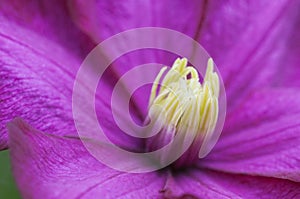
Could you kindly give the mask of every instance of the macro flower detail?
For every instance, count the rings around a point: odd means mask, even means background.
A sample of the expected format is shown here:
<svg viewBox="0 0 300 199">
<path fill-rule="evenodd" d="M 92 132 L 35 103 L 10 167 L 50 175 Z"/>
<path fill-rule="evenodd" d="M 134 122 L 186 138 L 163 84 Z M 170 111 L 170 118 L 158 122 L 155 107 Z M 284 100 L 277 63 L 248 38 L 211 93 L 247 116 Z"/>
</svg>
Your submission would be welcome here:
<svg viewBox="0 0 300 199">
<path fill-rule="evenodd" d="M 160 80 L 167 67 L 163 67 L 157 76 L 152 87 L 149 102 L 149 108 L 150 118 L 155 120 L 162 127 L 158 135 L 149 141 L 148 146 L 149 150 L 159 149 L 168 143 L 168 141 L 172 140 L 176 134 L 184 134 L 182 142 L 186 141 L 183 139 L 192 139 L 192 145 L 189 152 L 185 156 L 187 157 L 181 157 L 176 163 L 176 167 L 192 164 L 198 158 L 198 154 L 203 141 L 206 136 L 210 137 L 214 130 L 217 122 L 218 112 L 219 81 L 219 77 L 213 70 L 213 60 L 210 58 L 207 65 L 206 73 L 204 78 L 203 85 L 201 85 L 197 70 L 191 66 L 187 66 L 187 58 L 180 59 L 178 58 L 160 83 Z M 172 153 L 179 146 L 175 146 L 168 152 Z M 162 154 L 162 158 L 169 154 Z M 158 84 L 161 87 L 158 89 Z"/>
<path fill-rule="evenodd" d="M 299 12 L 300 0 L 256 1 L 212 1 L 152 0 L 134 1 L 100 0 L 86 1 L 34 0 L 30 1 L 12 0 L 0 3 L 0 150 L 9 150 L 12 171 L 17 187 L 23 199 L 56 199 L 69 198 L 91 199 L 98 198 L 109 199 L 113 198 L 180 199 L 185 198 L 282 199 L 300 198 L 300 121 L 300 58 L 300 16 Z M 203 158 L 197 158 L 201 142 L 194 145 L 173 164 L 158 171 L 137 174 L 117 171 L 98 161 L 87 149 L 77 131 L 72 113 L 72 94 L 76 75 L 84 59 L 98 44 L 114 35 L 124 31 L 142 27 L 160 27 L 175 30 L 192 38 L 204 47 L 218 67 L 218 74 L 226 89 L 227 103 L 226 118 L 221 136 L 212 151 Z M 105 72 L 94 97 L 94 105 L 97 117 L 109 139 L 122 149 L 139 154 L 151 151 L 169 142 L 173 135 L 163 127 L 160 134 L 141 140 L 125 134 L 114 123 L 109 101 L 114 87 L 122 76 L 137 66 L 146 63 L 159 63 L 169 67 L 177 57 L 189 57 L 153 49 L 145 49 L 127 53 L 114 61 Z M 160 86 L 146 87 L 137 91 L 130 102 L 130 112 L 135 121 L 139 124 L 147 123 L 146 113 L 153 114 L 151 119 L 159 118 L 168 121 L 162 124 L 184 124 L 176 117 L 162 117 L 168 112 L 157 113 L 155 108 L 164 107 L 172 112 L 169 116 L 178 110 L 168 106 L 171 98 L 163 98 L 163 81 L 169 79 L 175 90 L 189 87 L 199 89 L 199 85 L 204 88 L 205 76 L 196 83 L 191 80 L 197 75 L 188 67 L 191 73 L 176 86 L 171 68 L 168 72 L 151 71 L 156 75 Z M 115 46 L 110 46 L 111 51 L 131 44 L 122 42 Z M 146 79 L 149 73 L 137 73 L 135 78 Z M 93 69 L 87 79 L 95 79 Z M 208 68 L 208 74 L 214 74 L 215 68 Z M 3 190 L 1 181 L 0 198 L 10 198 L 1 195 Z M 186 89 L 183 93 L 192 93 L 193 89 Z M 180 59 L 178 63 L 184 64 L 188 60 Z M 188 48 L 177 48 L 187 52 Z M 189 154 L 197 157 L 193 161 Z M 90 115 L 83 115 L 88 120 Z M 190 123 L 198 121 L 193 118 Z M 220 89 L 219 98 L 223 95 Z M 125 108 L 119 105 L 118 110 Z M 1 162 L 0 167 L 7 163 Z M 137 44 L 140 38 L 136 37 Z"/>
</svg>

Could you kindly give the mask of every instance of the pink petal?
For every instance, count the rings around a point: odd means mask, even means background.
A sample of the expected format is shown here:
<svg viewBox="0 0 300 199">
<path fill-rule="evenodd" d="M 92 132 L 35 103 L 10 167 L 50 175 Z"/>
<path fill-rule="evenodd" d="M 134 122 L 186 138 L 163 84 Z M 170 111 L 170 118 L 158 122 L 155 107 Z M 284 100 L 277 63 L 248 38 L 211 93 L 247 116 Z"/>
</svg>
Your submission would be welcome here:
<svg viewBox="0 0 300 199">
<path fill-rule="evenodd" d="M 193 38 L 201 21 L 201 16 L 204 15 L 204 7 L 203 2 L 194 0 L 192 1 L 184 2 L 176 0 L 158 1 L 159 0 L 153 1 L 127 1 L 127 2 L 115 0 L 116 1 L 103 1 L 95 0 L 87 2 L 81 0 L 71 1 L 70 9 L 75 22 L 80 28 L 88 34 L 98 43 L 111 36 L 120 32 L 133 28 L 153 26 L 156 27 L 164 27 L 184 32 Z"/>
<path fill-rule="evenodd" d="M 189 36 L 193 37 L 199 24 L 198 23 L 186 23 L 186 21 L 194 21 L 194 19 L 200 19 L 204 8 L 201 1 L 194 1 L 184 2 L 184 9 L 181 1 L 175 1 L 171 0 L 163 1 L 129 1 L 125 2 L 121 1 L 90 1 L 88 2 L 79 0 L 70 2 L 70 9 L 75 23 L 96 42 L 101 42 L 111 36 L 123 31 L 133 28 L 152 26 L 157 27 L 165 27 L 180 31 L 184 29 L 184 33 L 188 34 Z M 157 63 L 164 64 L 171 66 L 173 62 L 178 56 L 161 50 L 147 49 L 140 49 L 121 56 L 112 64 L 117 77 L 121 77 L 132 68 L 142 64 L 151 63 Z M 146 115 L 150 90 L 151 86 L 138 90 L 132 98 L 132 103 L 137 107 L 134 112 L 139 112 L 139 120 L 143 121 Z M 130 41 L 126 40 L 123 42 L 119 42 L 110 46 L 115 51 L 121 49 L 128 48 Z M 136 79 L 149 79 L 149 72 L 141 72 L 136 75 Z M 158 73 L 157 69 L 150 72 L 155 75 L 151 82 L 153 82 L 155 77 Z M 152 38 L 152 43 L 156 42 L 156 36 L 148 36 Z M 138 44 L 140 38 L 138 36 L 133 40 Z M 113 55 L 107 53 L 108 58 Z"/>
<path fill-rule="evenodd" d="M 270 86 L 278 81 L 278 73 L 282 71 L 291 71 L 295 67 L 284 64 L 286 55 L 289 51 L 287 44 L 294 40 L 295 36 L 293 26 L 296 17 L 298 2 L 287 0 L 282 0 L 274 2 L 251 2 L 225 1 L 221 3 L 218 1 L 181 1 L 160 1 L 156 2 L 145 1 L 141 2 L 137 1 L 128 2 L 116 1 L 105 2 L 96 0 L 88 3 L 79 0 L 72 3 L 70 7 L 75 23 L 84 31 L 93 38 L 95 42 L 100 42 L 109 37 L 115 34 L 128 29 L 148 26 L 163 27 L 173 29 L 184 33 L 196 39 L 205 47 L 215 60 L 221 71 L 227 90 L 229 108 L 233 107 L 240 100 L 252 90 L 264 86 Z M 139 63 L 151 60 L 166 63 L 161 60 L 169 60 L 173 57 L 169 55 L 163 54 L 163 59 L 153 51 L 146 52 L 137 54 L 126 61 L 119 61 L 119 64 L 115 66 L 115 69 L 120 75 L 134 66 L 135 60 Z"/>
<path fill-rule="evenodd" d="M 78 57 L 71 54 L 62 47 L 53 42 L 19 26 L 4 18 L 0 17 L 2 29 L 0 31 L 0 41 L 1 45 L 0 52 L 1 59 L 0 66 L 0 94 L 1 105 L 0 120 L 0 150 L 8 147 L 5 125 L 15 117 L 21 117 L 27 120 L 35 127 L 45 132 L 57 135 L 70 134 L 77 135 L 72 114 L 72 92 L 75 76 L 82 60 Z M 117 144 L 130 145 L 135 145 L 135 141 L 130 140 L 130 137 L 125 135 L 119 135 L 120 130 L 115 127 L 111 128 L 113 119 L 109 115 L 110 108 L 104 103 L 109 100 L 108 96 L 111 91 L 111 86 L 110 81 L 113 81 L 113 74 L 108 73 L 102 82 L 102 90 L 96 95 L 97 99 L 99 119 L 104 123 L 105 133 L 108 133 Z"/>
<path fill-rule="evenodd" d="M 300 114 L 300 92 L 294 89 L 274 89 L 257 92 L 250 96 L 234 111 L 229 115 L 223 134 L 218 143 L 210 155 L 198 163 L 202 167 L 207 167 L 227 172 L 248 174 L 253 175 L 267 176 L 287 179 L 300 182 L 300 161 L 299 157 L 300 149 L 300 136 L 299 138 L 300 126 L 299 120 Z"/>
<path fill-rule="evenodd" d="M 300 84 L 300 66 L 299 68 L 300 58 L 299 56 L 300 52 L 300 21 L 300 16 L 299 11 L 296 15 L 297 20 L 292 23 L 293 25 L 293 30 L 286 48 L 287 48 L 286 55 L 285 53 L 285 58 L 282 62 L 282 67 L 287 67 L 290 69 L 288 70 L 282 70 L 278 71 L 277 78 L 278 78 L 276 82 L 275 81 L 275 85 L 282 85 L 286 86 L 299 88 Z"/>
<path fill-rule="evenodd" d="M 67 5 L 67 1 L 63 1 L 57 0 L 53 1 L 41 0 L 32 0 L 28 1 L 16 0 L 12 0 L 8 1 L 2 1 L 0 5 L 1 16 L 5 17 L 8 20 L 34 32 L 54 42 L 58 43 L 65 48 L 70 52 L 74 53 L 79 56 L 85 56 L 91 49 L 94 45 L 89 38 L 76 27 L 70 18 Z"/>
<path fill-rule="evenodd" d="M 245 96 L 254 89 L 272 85 L 278 80 L 278 75 L 282 75 L 282 71 L 293 71 L 293 66 L 285 65 L 286 55 L 290 50 L 287 45 L 295 38 L 292 37 L 294 21 L 297 19 L 295 15 L 300 2 L 287 0 L 280 0 L 275 3 L 270 1 L 259 2 L 224 1 L 221 5 L 218 0 L 209 3 L 207 11 L 207 17 L 204 23 L 202 33 L 199 38 L 200 43 L 207 49 L 214 59 L 221 72 L 225 85 L 229 109 L 238 103 Z"/>
<path fill-rule="evenodd" d="M 95 41 L 98 43 L 120 32 L 134 28 L 147 27 L 163 27 L 172 29 L 183 32 L 191 37 L 195 36 L 198 27 L 202 22 L 202 17 L 204 13 L 204 7 L 201 1 L 191 0 L 193 1 L 184 2 L 177 0 L 173 0 L 161 1 L 157 0 L 153 1 L 146 0 L 134 1 L 101 1 L 95 0 L 87 2 L 85 1 L 78 0 L 70 2 L 70 13 L 71 11 L 75 23 Z M 178 55 L 175 56 L 169 53 L 151 49 L 142 49 L 130 53 L 120 57 L 114 64 L 114 69 L 119 77 L 132 68 L 140 64 L 151 63 L 149 62 L 166 64 L 170 66 Z M 123 45 L 119 43 L 114 46 L 117 49 L 126 47 L 126 43 Z M 143 77 L 148 74 L 142 73 L 138 75 Z M 137 43 L 140 38 L 136 38 Z M 187 23 L 188 20 L 192 23 Z M 155 41 L 155 36 L 153 40 Z"/>
<path fill-rule="evenodd" d="M 235 175 L 216 172 L 205 170 L 190 170 L 183 173 L 168 178 L 167 185 L 165 189 L 165 193 L 168 198 L 229 198 L 241 199 L 244 198 L 250 199 L 263 198 L 267 199 L 282 198 L 286 198 L 288 199 L 300 197 L 300 186 L 296 183 L 286 180 L 271 178 L 247 176 L 243 175 Z"/>
<path fill-rule="evenodd" d="M 86 150 L 79 139 L 75 138 L 54 136 L 37 131 L 19 119 L 9 124 L 9 132 L 11 156 L 13 171 L 17 184 L 24 198 L 94 198 L 98 197 L 105 198 L 116 198 L 120 197 L 127 198 L 141 198 L 145 197 L 156 198 L 160 195 L 159 191 L 163 186 L 164 180 L 164 176 L 157 173 L 138 174 L 122 173 L 107 167 L 99 162 L 90 155 Z"/>
<path fill-rule="evenodd" d="M 20 116 L 31 122 L 36 127 L 49 133 L 60 134 L 64 132 L 75 132 L 71 111 L 71 94 L 75 73 L 80 64 L 80 60 L 66 52 L 63 48 L 52 42 L 39 36 L 33 32 L 25 29 L 3 18 L 0 18 L 1 22 L 0 39 L 1 46 L 0 51 L 1 60 L 0 67 L 0 88 L 1 92 L 0 97 L 1 102 L 0 125 L 0 148 L 7 148 L 6 131 L 5 127 L 6 123 L 15 117 Z"/>
<path fill-rule="evenodd" d="M 212 179 L 208 172 L 200 170 L 186 170 L 181 173 L 175 174 L 170 174 L 167 179 L 163 192 L 166 198 L 170 199 L 177 198 L 184 198 L 182 199 L 189 198 L 193 199 L 200 198 L 239 198 L 237 194 L 226 189 L 218 184 L 218 180 L 223 180 L 221 179 Z"/>
</svg>

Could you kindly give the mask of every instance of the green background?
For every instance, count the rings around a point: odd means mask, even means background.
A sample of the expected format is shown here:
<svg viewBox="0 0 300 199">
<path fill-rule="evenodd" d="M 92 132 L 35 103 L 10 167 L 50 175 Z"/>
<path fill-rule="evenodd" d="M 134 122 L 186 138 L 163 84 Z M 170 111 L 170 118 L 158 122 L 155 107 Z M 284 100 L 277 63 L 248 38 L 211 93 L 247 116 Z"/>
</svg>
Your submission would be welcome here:
<svg viewBox="0 0 300 199">
<path fill-rule="evenodd" d="M 7 150 L 5 151 L 0 151 L 0 199 L 19 199 L 21 198 L 16 187 L 13 177 L 12 178 L 11 168 L 9 156 L 9 151 Z"/>
</svg>

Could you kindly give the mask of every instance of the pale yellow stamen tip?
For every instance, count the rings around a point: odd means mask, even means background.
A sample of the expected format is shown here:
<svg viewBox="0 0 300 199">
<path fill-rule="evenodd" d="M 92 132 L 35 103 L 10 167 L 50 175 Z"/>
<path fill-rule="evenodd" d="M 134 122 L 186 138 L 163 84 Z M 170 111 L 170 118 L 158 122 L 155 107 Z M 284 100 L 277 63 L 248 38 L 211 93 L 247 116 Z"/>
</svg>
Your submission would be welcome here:
<svg viewBox="0 0 300 199">
<path fill-rule="evenodd" d="M 187 59 L 185 58 L 181 59 L 177 58 L 170 70 L 166 74 L 162 80 L 162 77 L 167 69 L 167 67 L 163 67 L 157 76 L 151 90 L 151 93 L 149 101 L 149 111 L 150 117 L 155 119 L 164 123 L 163 127 L 171 128 L 173 133 L 183 133 L 196 132 L 198 136 L 203 137 L 213 132 L 215 128 L 218 116 L 218 100 L 220 88 L 218 74 L 214 70 L 214 64 L 211 58 L 208 60 L 206 72 L 202 85 L 199 81 L 198 73 L 195 68 L 191 66 L 187 66 Z M 161 107 L 158 110 L 157 107 Z"/>
</svg>

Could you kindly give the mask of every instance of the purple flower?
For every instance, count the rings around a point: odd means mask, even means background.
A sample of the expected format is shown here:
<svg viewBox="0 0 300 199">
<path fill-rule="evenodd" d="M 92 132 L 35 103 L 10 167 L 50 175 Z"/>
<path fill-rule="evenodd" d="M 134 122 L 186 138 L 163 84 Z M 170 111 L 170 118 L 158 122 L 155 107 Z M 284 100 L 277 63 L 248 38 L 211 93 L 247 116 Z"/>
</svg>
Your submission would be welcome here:
<svg viewBox="0 0 300 199">
<path fill-rule="evenodd" d="M 15 0 L 0 3 L 0 56 L 0 99 L 1 103 L 0 122 L 0 148 L 5 149 L 9 147 L 14 175 L 23 198 L 194 198 L 300 198 L 300 161 L 299 157 L 300 147 L 299 125 L 300 105 L 299 79 L 300 75 L 299 61 L 300 43 L 299 30 L 300 20 L 298 10 L 300 2 L 289 0 L 252 2 L 238 1 L 159 1 L 73 1 L 67 3 L 63 1 L 36 1 L 26 2 Z M 96 44 L 121 31 L 144 26 L 155 26 L 169 28 L 182 32 L 198 40 L 208 51 L 219 68 L 226 87 L 228 108 L 225 126 L 219 141 L 211 153 L 191 166 L 174 171 L 170 169 L 142 174 L 121 173 L 102 164 L 89 154 L 78 137 L 72 116 L 72 89 L 76 73 L 83 59 Z M 173 55 L 149 50 L 130 53 L 113 63 L 97 96 L 96 106 L 99 119 L 114 142 L 129 150 L 142 151 L 144 146 L 141 141 L 122 134 L 112 122 L 109 106 L 104 102 L 119 77 L 135 65 L 155 61 L 170 65 L 173 60 Z M 139 112 L 145 110 L 145 103 L 134 102 L 133 111 L 138 119 Z M 30 124 L 26 124 L 22 119 L 17 119 L 10 123 L 8 132 L 4 126 L 15 117 L 21 117 Z"/>
</svg>

